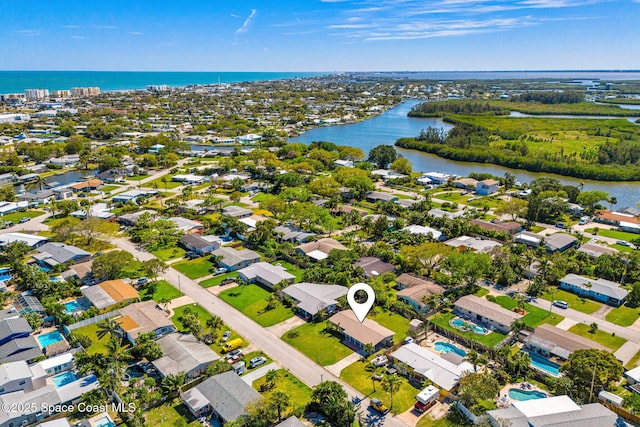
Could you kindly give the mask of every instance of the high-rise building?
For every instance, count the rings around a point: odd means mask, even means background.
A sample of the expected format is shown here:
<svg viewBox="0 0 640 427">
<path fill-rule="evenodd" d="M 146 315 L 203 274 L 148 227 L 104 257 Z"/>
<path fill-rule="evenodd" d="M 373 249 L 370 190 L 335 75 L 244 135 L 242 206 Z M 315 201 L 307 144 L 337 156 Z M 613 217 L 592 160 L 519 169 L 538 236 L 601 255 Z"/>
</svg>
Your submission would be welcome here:
<svg viewBox="0 0 640 427">
<path fill-rule="evenodd" d="M 57 98 L 66 98 L 71 96 L 71 91 L 69 90 L 55 90 L 51 92 L 52 97 Z"/>
<path fill-rule="evenodd" d="M 161 84 L 163 85 L 148 85 L 146 89 L 149 91 L 154 92 L 164 92 L 169 90 L 169 86 L 165 84 Z"/>
<path fill-rule="evenodd" d="M 100 88 L 98 87 L 77 87 L 71 89 L 71 95 L 75 97 L 93 96 L 101 94 L 100 93 Z"/>
<path fill-rule="evenodd" d="M 24 92 L 27 100 L 38 100 L 45 99 L 49 97 L 49 90 L 47 89 L 26 89 Z"/>
</svg>

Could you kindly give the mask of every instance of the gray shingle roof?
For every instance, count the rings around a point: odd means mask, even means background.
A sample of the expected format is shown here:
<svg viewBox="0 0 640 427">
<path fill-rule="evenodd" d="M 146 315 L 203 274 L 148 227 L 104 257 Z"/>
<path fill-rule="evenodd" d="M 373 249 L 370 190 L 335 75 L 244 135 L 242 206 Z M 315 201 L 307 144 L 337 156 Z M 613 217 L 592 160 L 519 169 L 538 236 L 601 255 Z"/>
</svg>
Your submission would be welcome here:
<svg viewBox="0 0 640 427">
<path fill-rule="evenodd" d="M 53 259 L 56 263 L 62 264 L 74 259 L 91 256 L 90 253 L 74 246 L 56 242 L 49 242 L 39 247 L 37 250 L 41 256 L 34 256 L 34 258 L 47 262 L 47 259 Z"/>
<path fill-rule="evenodd" d="M 626 289 L 620 288 L 620 284 L 604 279 L 600 278 L 596 280 L 573 274 L 569 274 L 560 280 L 561 284 L 563 282 L 573 286 L 579 287 L 585 291 L 589 291 L 621 300 L 625 298 L 630 293 Z"/>
<path fill-rule="evenodd" d="M 504 325 L 511 325 L 516 320 L 522 317 L 522 315 L 506 309 L 499 305 L 473 295 L 467 295 L 458 299 L 455 303 L 455 307 L 461 308 L 482 316 L 483 317 Z"/>
<path fill-rule="evenodd" d="M 188 372 L 202 365 L 211 363 L 221 357 L 203 343 L 197 340 L 193 335 L 189 334 L 172 333 L 156 340 L 162 349 L 164 356 L 152 362 L 164 376 L 170 375 L 175 375 L 181 372 Z"/>
<path fill-rule="evenodd" d="M 337 299 L 345 295 L 348 290 L 346 287 L 337 285 L 324 285 L 309 283 L 299 283 L 288 286 L 281 292 L 299 302 L 297 306 L 309 314 L 314 315 L 325 308 L 330 305 L 337 304 Z"/>
</svg>

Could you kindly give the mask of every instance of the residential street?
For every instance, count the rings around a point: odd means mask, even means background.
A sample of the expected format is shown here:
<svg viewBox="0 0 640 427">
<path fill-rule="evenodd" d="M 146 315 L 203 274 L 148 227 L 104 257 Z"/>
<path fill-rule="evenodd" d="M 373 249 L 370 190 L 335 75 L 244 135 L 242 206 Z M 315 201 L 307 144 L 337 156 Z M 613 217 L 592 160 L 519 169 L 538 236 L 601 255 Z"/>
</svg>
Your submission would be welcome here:
<svg viewBox="0 0 640 427">
<path fill-rule="evenodd" d="M 354 402 L 359 401 L 365 397 L 349 385 L 341 380 L 323 367 L 315 363 L 297 350 L 286 343 L 270 331 L 264 328 L 209 292 L 194 281 L 170 267 L 163 275 L 164 279 L 210 312 L 222 318 L 226 324 L 262 350 L 306 384 L 312 387 L 325 380 L 332 380 L 341 383 Z M 131 253 L 140 260 L 149 260 L 155 256 L 147 252 L 137 251 L 136 245 L 125 239 L 119 238 L 111 241 L 121 249 Z M 393 427 L 406 425 L 397 418 L 387 415 L 383 425 Z M 358 406 L 366 417 L 369 400 L 365 398 Z"/>
</svg>

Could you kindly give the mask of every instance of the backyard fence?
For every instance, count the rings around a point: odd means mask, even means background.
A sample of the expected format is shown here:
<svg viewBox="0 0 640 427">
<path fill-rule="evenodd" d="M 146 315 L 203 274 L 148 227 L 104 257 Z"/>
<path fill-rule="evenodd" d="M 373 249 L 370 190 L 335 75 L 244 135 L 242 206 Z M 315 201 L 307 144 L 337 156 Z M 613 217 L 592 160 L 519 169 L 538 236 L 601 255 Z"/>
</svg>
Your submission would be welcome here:
<svg viewBox="0 0 640 427">
<path fill-rule="evenodd" d="M 95 316 L 91 318 L 80 321 L 71 325 L 64 326 L 65 334 L 69 335 L 68 334 L 72 331 L 85 326 L 89 325 L 120 315 L 120 311 L 114 311 Z"/>
</svg>

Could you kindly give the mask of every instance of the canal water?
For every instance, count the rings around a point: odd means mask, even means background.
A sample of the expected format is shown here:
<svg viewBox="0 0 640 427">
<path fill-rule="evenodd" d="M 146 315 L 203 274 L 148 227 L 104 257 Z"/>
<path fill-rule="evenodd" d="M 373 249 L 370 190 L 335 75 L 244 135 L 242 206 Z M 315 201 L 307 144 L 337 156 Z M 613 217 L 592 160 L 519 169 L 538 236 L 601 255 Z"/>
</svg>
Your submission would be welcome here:
<svg viewBox="0 0 640 427">
<path fill-rule="evenodd" d="M 415 118 L 406 116 L 412 107 L 422 101 L 406 101 L 374 118 L 353 124 L 321 127 L 312 129 L 301 135 L 289 139 L 289 142 L 300 142 L 308 144 L 315 141 L 328 141 L 340 145 L 346 145 L 361 148 L 366 153 L 374 147 L 381 144 L 393 145 L 397 139 L 404 137 L 414 137 L 429 126 L 438 128 L 451 129 L 450 125 L 439 119 L 429 118 Z M 513 173 L 519 182 L 528 182 L 540 177 L 552 177 L 567 185 L 577 186 L 584 184 L 583 190 L 601 190 L 618 199 L 617 207 L 633 206 L 640 201 L 640 182 L 613 182 L 585 180 L 546 173 L 537 173 L 487 164 L 453 161 L 420 151 L 395 148 L 398 152 L 412 162 L 414 170 L 424 172 L 436 171 L 465 176 L 472 172 L 489 173 L 501 177 L 507 172 Z"/>
</svg>

